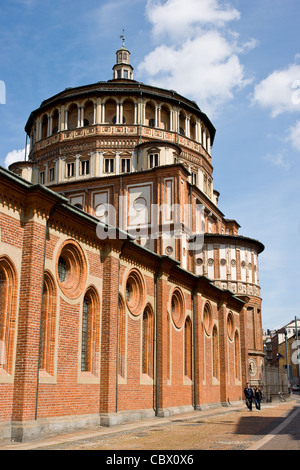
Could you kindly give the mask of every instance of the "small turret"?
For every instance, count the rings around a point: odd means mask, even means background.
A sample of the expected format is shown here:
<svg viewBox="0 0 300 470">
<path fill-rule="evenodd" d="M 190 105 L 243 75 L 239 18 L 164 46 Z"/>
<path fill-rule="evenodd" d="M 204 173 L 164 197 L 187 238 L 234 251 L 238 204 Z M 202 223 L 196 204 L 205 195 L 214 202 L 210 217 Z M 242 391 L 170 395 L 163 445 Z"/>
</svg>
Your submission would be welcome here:
<svg viewBox="0 0 300 470">
<path fill-rule="evenodd" d="M 113 79 L 116 80 L 122 79 L 133 80 L 133 68 L 130 64 L 130 54 L 129 50 L 125 47 L 125 42 L 124 29 L 123 31 L 123 35 L 119 36 L 122 40 L 122 46 L 116 53 L 116 63 L 113 68 Z"/>
</svg>

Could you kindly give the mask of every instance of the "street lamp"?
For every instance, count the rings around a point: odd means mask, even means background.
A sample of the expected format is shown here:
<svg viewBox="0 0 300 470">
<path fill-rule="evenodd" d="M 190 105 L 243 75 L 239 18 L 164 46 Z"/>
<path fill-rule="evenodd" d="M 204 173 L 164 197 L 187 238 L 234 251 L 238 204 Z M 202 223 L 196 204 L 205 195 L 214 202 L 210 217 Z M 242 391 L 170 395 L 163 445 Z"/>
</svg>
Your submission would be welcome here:
<svg viewBox="0 0 300 470">
<path fill-rule="evenodd" d="M 284 331 L 285 338 L 286 354 L 286 364 L 288 380 L 288 384 L 290 384 L 290 377 L 289 370 L 288 355 L 288 351 L 287 336 L 287 332 L 286 327 Z"/>
</svg>

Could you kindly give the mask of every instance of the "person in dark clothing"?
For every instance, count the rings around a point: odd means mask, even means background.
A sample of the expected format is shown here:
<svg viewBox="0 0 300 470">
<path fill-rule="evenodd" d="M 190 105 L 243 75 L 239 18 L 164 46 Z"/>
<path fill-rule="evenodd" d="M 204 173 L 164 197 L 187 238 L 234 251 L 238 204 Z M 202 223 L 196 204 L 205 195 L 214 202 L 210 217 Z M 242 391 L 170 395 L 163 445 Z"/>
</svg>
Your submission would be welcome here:
<svg viewBox="0 0 300 470">
<path fill-rule="evenodd" d="M 254 397 L 256 409 L 259 411 L 261 410 L 261 407 L 262 393 L 259 387 L 257 385 L 254 391 Z"/>
<path fill-rule="evenodd" d="M 244 393 L 246 401 L 246 406 L 247 404 L 248 411 L 252 411 L 252 403 L 253 397 L 254 395 L 253 390 L 250 386 L 248 382 L 247 381 L 246 386 L 244 390 Z"/>
</svg>

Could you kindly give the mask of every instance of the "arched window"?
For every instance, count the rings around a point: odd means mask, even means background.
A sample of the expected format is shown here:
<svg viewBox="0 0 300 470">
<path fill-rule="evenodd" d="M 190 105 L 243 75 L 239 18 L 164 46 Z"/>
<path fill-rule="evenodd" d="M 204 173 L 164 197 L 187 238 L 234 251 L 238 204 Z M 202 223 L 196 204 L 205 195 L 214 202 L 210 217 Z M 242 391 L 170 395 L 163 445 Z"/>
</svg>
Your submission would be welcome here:
<svg viewBox="0 0 300 470">
<path fill-rule="evenodd" d="M 212 317 L 212 313 L 210 304 L 207 302 L 204 307 L 203 314 L 203 326 L 207 336 L 210 336 L 212 331 L 212 321 L 213 321 Z"/>
<path fill-rule="evenodd" d="M 89 100 L 85 103 L 84 108 L 84 118 L 83 123 L 84 127 L 91 125 L 94 123 L 94 117 L 95 119 L 94 112 L 94 103 L 90 100 Z"/>
<path fill-rule="evenodd" d="M 5 256 L 0 257 L 0 371 L 3 370 L 8 374 L 12 374 L 13 358 L 13 352 L 16 318 L 16 300 L 17 296 L 16 273 L 11 261 Z"/>
<path fill-rule="evenodd" d="M 146 126 L 155 127 L 155 107 L 153 103 L 149 102 L 147 102 L 145 108 L 145 124 Z"/>
<path fill-rule="evenodd" d="M 239 380 L 240 380 L 240 346 L 239 335 L 237 331 L 236 330 L 234 337 L 235 358 L 235 378 Z"/>
<path fill-rule="evenodd" d="M 39 355 L 39 368 L 46 371 L 48 374 L 53 375 L 54 371 L 55 338 L 56 322 L 56 290 L 55 283 L 52 276 L 49 272 L 45 272 L 44 278 L 43 297 L 41 328 L 41 339 Z"/>
<path fill-rule="evenodd" d="M 192 379 L 192 325 L 191 320 L 188 316 L 185 321 L 184 336 L 185 345 L 184 352 L 185 352 L 184 357 L 184 375 L 190 379 Z"/>
<path fill-rule="evenodd" d="M 125 100 L 123 104 L 123 114 L 125 121 L 123 119 L 123 122 L 125 122 L 128 124 L 135 124 L 137 120 L 137 114 L 135 117 L 135 103 L 130 100 Z"/>
<path fill-rule="evenodd" d="M 41 130 L 41 139 L 43 139 L 47 138 L 48 132 L 48 116 L 46 115 L 44 115 L 42 119 Z"/>
<path fill-rule="evenodd" d="M 89 288 L 84 297 L 83 303 L 82 320 L 81 356 L 81 371 L 93 373 L 95 375 L 97 374 L 99 367 L 99 345 L 100 323 L 100 306 L 98 296 L 94 288 Z"/>
<path fill-rule="evenodd" d="M 213 349 L 213 377 L 217 378 L 218 380 L 219 376 L 219 350 L 218 337 L 218 333 L 216 325 L 214 325 L 212 333 L 212 337 L 213 343 L 212 345 Z"/>
<path fill-rule="evenodd" d="M 60 129 L 59 128 L 59 111 L 56 109 L 53 114 L 52 117 L 52 134 L 56 134 Z"/>
<path fill-rule="evenodd" d="M 76 104 L 72 104 L 69 108 L 68 113 L 68 122 L 67 129 L 69 130 L 73 130 L 77 128 L 78 124 L 78 107 Z"/>
<path fill-rule="evenodd" d="M 151 308 L 148 304 L 145 309 L 143 314 L 142 345 L 142 373 L 147 375 L 153 379 L 154 375 L 154 359 L 153 338 L 154 316 Z"/>
<path fill-rule="evenodd" d="M 121 377 L 125 378 L 126 364 L 126 315 L 125 304 L 123 298 L 119 294 L 119 303 L 118 310 L 119 308 L 118 325 L 118 373 Z"/>
</svg>

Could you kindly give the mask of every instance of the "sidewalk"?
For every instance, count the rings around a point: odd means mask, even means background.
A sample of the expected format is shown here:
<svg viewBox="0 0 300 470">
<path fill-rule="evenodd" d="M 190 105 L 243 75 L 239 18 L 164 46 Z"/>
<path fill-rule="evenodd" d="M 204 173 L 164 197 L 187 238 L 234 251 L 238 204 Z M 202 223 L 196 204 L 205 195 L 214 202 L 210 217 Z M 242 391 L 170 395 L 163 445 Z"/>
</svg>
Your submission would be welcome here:
<svg viewBox="0 0 300 470">
<path fill-rule="evenodd" d="M 227 407 L 220 407 L 203 411 L 195 411 L 190 413 L 178 414 L 168 418 L 156 418 L 130 423 L 125 423 L 111 428 L 101 427 L 57 435 L 32 442 L 21 443 L 8 441 L 0 441 L 0 450 L 67 449 L 65 450 L 87 449 L 91 447 L 95 449 L 104 449 L 109 450 L 113 448 L 140 450 L 154 448 L 179 449 L 178 445 L 185 446 L 181 435 L 187 436 L 189 432 L 194 437 L 197 430 L 199 441 L 207 448 L 221 448 L 239 443 L 246 442 L 262 428 L 291 410 L 300 401 L 295 397 L 291 396 L 287 401 L 263 404 L 261 414 L 254 411 L 248 414 L 244 403 Z M 213 446 L 213 441 L 216 437 L 216 431 L 220 433 L 226 424 L 226 440 L 222 441 L 222 435 L 219 436 L 219 447 Z M 237 423 L 243 422 L 243 431 L 237 429 Z M 189 448 L 193 445 L 190 437 Z M 178 437 L 178 442 L 174 441 L 174 436 Z M 155 443 L 155 433 L 158 435 Z M 169 439 L 172 434 L 173 440 Z M 163 438 L 166 442 L 164 447 Z M 246 425 L 250 426 L 248 431 Z M 151 439 L 148 438 L 151 433 Z M 209 440 L 211 434 L 211 442 Z"/>
</svg>

